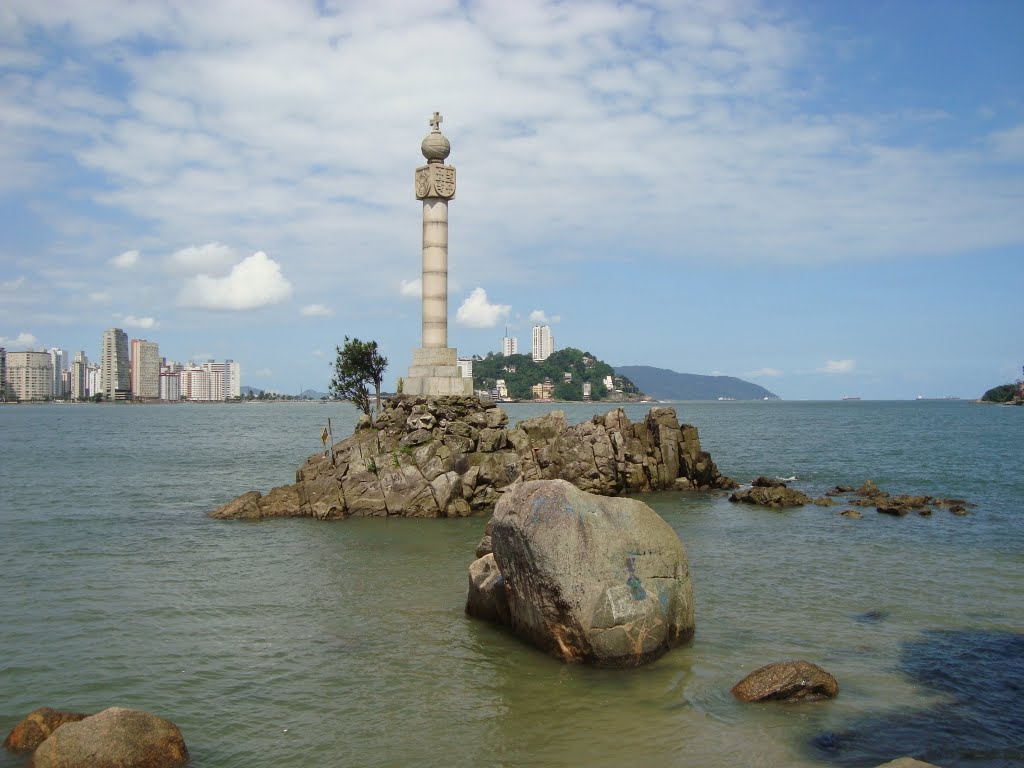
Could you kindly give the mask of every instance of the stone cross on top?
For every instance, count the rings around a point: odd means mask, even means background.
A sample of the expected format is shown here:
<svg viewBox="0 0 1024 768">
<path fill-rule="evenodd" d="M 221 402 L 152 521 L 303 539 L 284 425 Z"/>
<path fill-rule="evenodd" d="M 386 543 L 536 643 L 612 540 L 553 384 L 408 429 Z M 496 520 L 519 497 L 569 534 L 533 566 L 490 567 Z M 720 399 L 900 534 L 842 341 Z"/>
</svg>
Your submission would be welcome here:
<svg viewBox="0 0 1024 768">
<path fill-rule="evenodd" d="M 439 112 L 435 111 L 432 118 L 429 123 L 433 130 L 439 132 L 440 128 L 439 129 L 440 124 L 443 120 L 443 118 Z"/>
</svg>

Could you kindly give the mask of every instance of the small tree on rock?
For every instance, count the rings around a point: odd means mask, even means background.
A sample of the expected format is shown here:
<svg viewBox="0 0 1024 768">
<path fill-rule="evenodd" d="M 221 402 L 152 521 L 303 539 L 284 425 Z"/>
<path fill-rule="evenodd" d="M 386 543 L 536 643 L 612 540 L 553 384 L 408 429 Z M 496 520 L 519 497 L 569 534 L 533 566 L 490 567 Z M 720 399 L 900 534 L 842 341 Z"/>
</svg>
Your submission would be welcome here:
<svg viewBox="0 0 1024 768">
<path fill-rule="evenodd" d="M 332 396 L 349 400 L 366 414 L 370 416 L 370 402 L 368 386 L 371 382 L 375 389 L 377 413 L 382 408 L 380 395 L 383 376 L 388 364 L 387 358 L 379 354 L 377 341 L 362 342 L 357 338 L 350 339 L 346 335 L 344 347 L 336 347 L 335 374 L 331 381 L 329 390 Z"/>
</svg>

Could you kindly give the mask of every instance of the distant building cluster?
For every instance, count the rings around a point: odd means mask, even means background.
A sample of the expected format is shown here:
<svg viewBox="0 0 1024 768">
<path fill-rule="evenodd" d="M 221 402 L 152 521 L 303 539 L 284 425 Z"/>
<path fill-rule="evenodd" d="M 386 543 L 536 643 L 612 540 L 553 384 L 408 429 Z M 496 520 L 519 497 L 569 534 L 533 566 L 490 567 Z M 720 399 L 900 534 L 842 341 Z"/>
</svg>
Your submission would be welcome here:
<svg viewBox="0 0 1024 768">
<path fill-rule="evenodd" d="M 555 350 L 554 338 L 549 325 L 534 325 L 532 332 L 532 347 L 531 352 L 533 360 L 539 362 L 548 358 Z M 506 328 L 506 333 L 501 342 L 501 354 L 506 357 L 519 354 L 517 337 L 509 336 Z"/>
<path fill-rule="evenodd" d="M 110 328 L 101 337 L 99 363 L 90 362 L 84 351 L 77 352 L 71 360 L 63 349 L 53 348 L 47 351 L 8 352 L 0 347 L 0 397 L 9 400 L 29 401 L 101 399 L 108 402 L 129 401 L 222 401 L 241 396 L 240 365 L 232 360 L 182 364 L 160 357 L 158 343 L 142 339 L 130 339 L 121 328 Z"/>
</svg>

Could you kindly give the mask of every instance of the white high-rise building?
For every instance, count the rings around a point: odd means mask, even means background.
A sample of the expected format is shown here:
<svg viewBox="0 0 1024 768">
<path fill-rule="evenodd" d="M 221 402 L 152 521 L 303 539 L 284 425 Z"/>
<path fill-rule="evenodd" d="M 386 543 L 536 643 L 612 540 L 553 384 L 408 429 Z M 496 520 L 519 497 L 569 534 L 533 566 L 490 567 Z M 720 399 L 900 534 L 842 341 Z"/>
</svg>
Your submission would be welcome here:
<svg viewBox="0 0 1024 768">
<path fill-rule="evenodd" d="M 6 372 L 6 351 L 4 347 L 0 347 L 0 401 L 5 400 L 7 395 Z"/>
<path fill-rule="evenodd" d="M 101 387 L 104 398 L 107 402 L 130 400 L 131 392 L 128 341 L 127 335 L 121 328 L 111 328 L 104 332 L 101 344 L 101 360 L 100 364 L 102 380 Z"/>
<path fill-rule="evenodd" d="M 181 383 L 180 372 L 174 371 L 162 370 L 159 376 L 160 380 L 159 384 L 160 388 L 160 400 L 176 401 L 181 399 Z"/>
<path fill-rule="evenodd" d="M 240 364 L 232 360 L 225 360 L 225 367 L 226 378 L 225 387 L 225 394 L 227 398 L 241 398 L 240 369 Z"/>
<path fill-rule="evenodd" d="M 71 365 L 71 386 L 70 395 L 73 400 L 84 400 L 89 397 L 88 382 L 88 360 L 83 350 L 76 353 Z"/>
<path fill-rule="evenodd" d="M 55 398 L 61 398 L 67 393 L 64 391 L 62 374 L 69 369 L 69 363 L 67 355 L 65 351 L 59 348 L 51 348 L 47 351 L 50 356 L 53 370 L 52 395 Z"/>
<path fill-rule="evenodd" d="M 134 399 L 155 399 L 160 397 L 160 360 L 158 343 L 141 339 L 131 339 L 130 366 L 130 375 L 132 395 Z"/>
<path fill-rule="evenodd" d="M 532 359 L 539 362 L 545 360 L 555 351 L 554 340 L 550 327 L 546 325 L 534 325 L 532 333 Z"/>
<path fill-rule="evenodd" d="M 103 392 L 102 374 L 102 370 L 99 364 L 93 363 L 89 363 L 87 366 L 86 381 L 87 379 L 87 397 L 91 398 Z"/>
<path fill-rule="evenodd" d="M 164 361 L 161 366 L 160 371 L 160 396 L 161 400 L 175 401 L 183 399 L 181 373 L 183 369 L 182 365 L 173 361 L 168 362 Z"/>
<path fill-rule="evenodd" d="M 25 352 L 7 352 L 6 357 L 6 378 L 8 399 L 25 401 L 40 400 L 47 400 L 53 397 L 53 368 L 51 354 L 47 352 L 23 351 Z"/>
<path fill-rule="evenodd" d="M 508 356 L 518 354 L 518 341 L 517 337 L 511 337 L 507 335 L 502 338 L 502 355 L 507 357 Z"/>
</svg>

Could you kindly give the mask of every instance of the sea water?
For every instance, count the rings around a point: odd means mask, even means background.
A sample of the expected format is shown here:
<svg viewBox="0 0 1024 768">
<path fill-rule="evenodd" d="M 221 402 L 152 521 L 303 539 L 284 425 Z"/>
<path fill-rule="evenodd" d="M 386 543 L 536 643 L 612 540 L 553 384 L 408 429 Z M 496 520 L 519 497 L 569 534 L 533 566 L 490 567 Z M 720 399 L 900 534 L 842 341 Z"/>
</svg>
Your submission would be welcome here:
<svg viewBox="0 0 1024 768">
<path fill-rule="evenodd" d="M 697 631 L 694 642 L 639 670 L 599 670 L 561 664 L 489 625 L 464 616 L 468 568 L 485 520 L 213 521 L 205 513 L 244 491 L 289 483 L 306 456 L 320 449 L 320 432 L 330 416 L 337 440 L 351 433 L 356 413 L 346 404 L 0 406 L 0 731 L 6 732 L 38 705 L 89 712 L 116 705 L 146 709 L 180 725 L 196 766 L 251 768 L 301 766 L 623 766 L 871 766 L 906 753 L 946 766 L 1024 766 L 1024 410 L 962 402 L 779 402 L 675 403 L 681 421 L 694 424 L 722 472 L 745 482 L 760 474 L 798 478 L 790 484 L 811 494 L 870 478 L 890 492 L 962 497 L 977 504 L 965 518 L 940 510 L 930 517 L 893 518 L 862 507 L 863 520 L 841 518 L 842 505 L 778 511 L 732 504 L 721 493 L 651 494 L 645 499 L 673 526 L 687 546 L 694 583 Z M 743 704 L 730 697 L 730 686 L 759 665 L 787 658 L 811 660 L 837 676 L 841 694 L 831 702 Z M 512 421 L 559 407 L 576 423 L 605 408 L 599 405 L 522 405 L 506 406 Z M 628 405 L 628 416 L 640 420 L 648 406 Z M 0 767 L 23 762 L 3 754 Z"/>
</svg>

